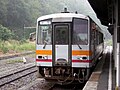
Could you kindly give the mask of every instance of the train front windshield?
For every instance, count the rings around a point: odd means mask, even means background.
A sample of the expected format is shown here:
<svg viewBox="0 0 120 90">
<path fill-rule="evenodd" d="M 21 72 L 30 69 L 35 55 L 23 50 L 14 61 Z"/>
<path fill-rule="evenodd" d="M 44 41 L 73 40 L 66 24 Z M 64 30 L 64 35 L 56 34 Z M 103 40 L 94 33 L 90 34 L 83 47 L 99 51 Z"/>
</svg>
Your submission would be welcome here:
<svg viewBox="0 0 120 90">
<path fill-rule="evenodd" d="M 47 20 L 49 21 L 40 21 L 38 24 L 38 32 L 37 39 L 38 37 L 37 42 L 39 44 L 45 44 L 43 43 L 51 44 L 52 42 L 51 43 L 52 39 L 51 41 L 52 32 L 52 28 L 51 21 Z"/>
<path fill-rule="evenodd" d="M 75 44 L 87 45 L 88 43 L 88 20 L 84 19 L 76 18 L 74 18 L 73 23 L 74 21 L 73 26 L 73 39 L 72 43 Z"/>
<path fill-rule="evenodd" d="M 87 45 L 88 43 L 88 20 L 79 18 L 74 18 L 73 21 L 73 25 L 71 24 L 73 27 L 74 28 L 70 29 L 71 26 L 63 23 L 61 25 L 61 23 L 59 24 L 54 26 L 55 31 L 54 35 L 55 33 L 54 37 L 55 35 L 55 43 L 59 45 L 62 44 L 60 45 L 64 45 L 68 44 L 70 39 L 69 40 L 69 36 L 72 37 L 72 44 L 76 45 L 74 44 Z M 38 32 L 37 39 L 37 43 L 42 45 L 42 43 L 43 45 L 46 41 L 48 46 L 49 45 L 52 44 L 52 24 L 50 20 L 45 20 L 47 21 L 40 21 L 38 25 Z M 71 32 L 72 35 L 68 35 L 71 34 L 68 32 Z"/>
</svg>

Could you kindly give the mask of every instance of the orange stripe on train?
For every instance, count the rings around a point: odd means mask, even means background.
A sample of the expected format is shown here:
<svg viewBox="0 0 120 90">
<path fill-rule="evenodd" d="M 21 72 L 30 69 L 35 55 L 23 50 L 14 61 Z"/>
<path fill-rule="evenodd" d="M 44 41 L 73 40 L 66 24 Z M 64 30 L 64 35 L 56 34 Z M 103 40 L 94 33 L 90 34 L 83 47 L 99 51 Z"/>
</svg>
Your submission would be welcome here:
<svg viewBox="0 0 120 90">
<path fill-rule="evenodd" d="M 86 49 L 86 51 L 80 50 L 73 50 L 72 53 L 72 55 L 84 55 L 91 56 L 92 54 L 92 52 L 91 51 L 87 51 Z M 52 50 L 36 50 L 36 54 L 45 55 L 52 55 Z"/>
<path fill-rule="evenodd" d="M 52 50 L 36 50 L 36 54 L 45 55 L 52 55 Z"/>
<path fill-rule="evenodd" d="M 92 52 L 91 51 L 87 51 L 86 49 L 86 51 L 80 50 L 73 50 L 72 53 L 72 55 L 84 55 L 91 56 L 92 54 Z"/>
</svg>

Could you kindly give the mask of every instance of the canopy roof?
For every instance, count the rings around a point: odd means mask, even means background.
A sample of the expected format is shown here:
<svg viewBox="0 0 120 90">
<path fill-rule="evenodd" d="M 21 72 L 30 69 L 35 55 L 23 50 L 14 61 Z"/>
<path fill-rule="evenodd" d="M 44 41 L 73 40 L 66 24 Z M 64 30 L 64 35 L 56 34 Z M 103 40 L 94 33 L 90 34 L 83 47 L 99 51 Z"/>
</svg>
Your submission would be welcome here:
<svg viewBox="0 0 120 90">
<path fill-rule="evenodd" d="M 109 11 L 110 5 L 112 4 L 112 0 L 88 0 L 88 1 L 96 13 L 98 18 L 99 18 L 102 24 L 108 26 L 108 24 L 110 21 L 110 15 L 109 17 L 110 14 L 108 13 L 112 11 Z"/>
</svg>

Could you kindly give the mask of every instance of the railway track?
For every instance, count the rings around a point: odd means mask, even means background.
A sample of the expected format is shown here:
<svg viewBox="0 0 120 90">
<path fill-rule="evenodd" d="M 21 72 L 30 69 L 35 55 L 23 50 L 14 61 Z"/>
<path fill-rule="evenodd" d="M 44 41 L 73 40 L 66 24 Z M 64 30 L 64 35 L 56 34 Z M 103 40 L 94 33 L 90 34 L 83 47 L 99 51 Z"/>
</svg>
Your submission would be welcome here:
<svg viewBox="0 0 120 90">
<path fill-rule="evenodd" d="M 0 56 L 0 60 L 2 60 L 12 58 L 23 56 L 33 54 L 36 52 L 30 51 L 27 52 L 19 53 L 7 55 Z"/>
<path fill-rule="evenodd" d="M 82 90 L 82 89 L 84 85 L 85 84 L 76 84 L 62 85 L 57 84 L 54 82 L 48 82 L 44 79 L 43 78 L 39 78 L 29 84 L 18 89 L 19 90 Z"/>
<path fill-rule="evenodd" d="M 5 71 L 5 72 L 0 73 L 0 87 L 6 85 L 4 84 L 8 84 L 16 80 L 26 76 L 32 73 L 38 72 L 37 71 L 37 69 L 34 63 L 28 63 L 30 64 L 23 65 L 18 68 L 13 69 Z"/>
<path fill-rule="evenodd" d="M 36 80 L 30 83 L 29 84 L 19 88 L 19 89 L 16 90 L 53 90 L 54 86 L 55 88 L 55 83 L 53 82 L 48 82 L 43 78 L 37 78 Z"/>
<path fill-rule="evenodd" d="M 9 70 L 3 71 L 5 72 L 0 72 L 0 88 L 3 86 L 3 87 L 7 87 L 4 85 L 9 84 L 17 80 L 19 81 L 20 78 L 21 80 L 21 78 L 33 73 L 37 72 L 37 69 L 34 62 L 30 63 L 26 64 L 19 64 L 22 65 L 17 68 L 14 68 Z M 57 85 L 54 83 L 45 82 L 47 81 L 43 79 L 40 80 L 36 79 L 37 80 L 30 82 L 33 83 L 29 85 L 29 83 L 25 85 L 26 84 L 18 86 L 17 89 L 6 89 L 9 90 L 82 90 L 83 84 L 82 87 L 79 87 L 79 85 L 68 85 L 64 86 L 60 85 Z M 31 59 L 34 61 L 33 58 Z M 1 90 L 2 90 L 4 89 L 0 89 Z M 38 80 L 38 84 L 37 82 Z"/>
<path fill-rule="evenodd" d="M 82 90 L 82 89 L 84 85 L 85 84 L 74 84 L 64 85 L 60 85 L 56 84 L 52 86 L 47 90 Z"/>
</svg>

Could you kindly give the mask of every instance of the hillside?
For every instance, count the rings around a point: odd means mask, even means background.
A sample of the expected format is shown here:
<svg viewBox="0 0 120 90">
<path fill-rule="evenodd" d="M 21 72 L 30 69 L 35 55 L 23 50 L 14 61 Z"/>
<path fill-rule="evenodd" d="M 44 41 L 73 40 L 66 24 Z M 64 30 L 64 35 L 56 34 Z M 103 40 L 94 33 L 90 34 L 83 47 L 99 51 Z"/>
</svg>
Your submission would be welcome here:
<svg viewBox="0 0 120 90">
<path fill-rule="evenodd" d="M 24 38 L 25 32 L 25 28 L 23 27 L 31 27 L 36 26 L 36 19 L 41 16 L 47 14 L 55 13 L 63 11 L 63 8 L 66 7 L 67 7 L 70 12 L 73 12 L 78 11 L 78 13 L 80 13 L 88 15 L 96 21 L 97 21 L 98 24 L 100 24 L 99 20 L 96 17 L 96 15 L 90 7 L 90 6 L 87 1 L 87 0 L 56 0 L 0 0 L 0 24 L 1 24 L 5 27 L 9 28 L 12 32 L 14 32 L 18 39 L 20 38 Z M 31 31 L 33 31 L 32 29 Z"/>
</svg>

